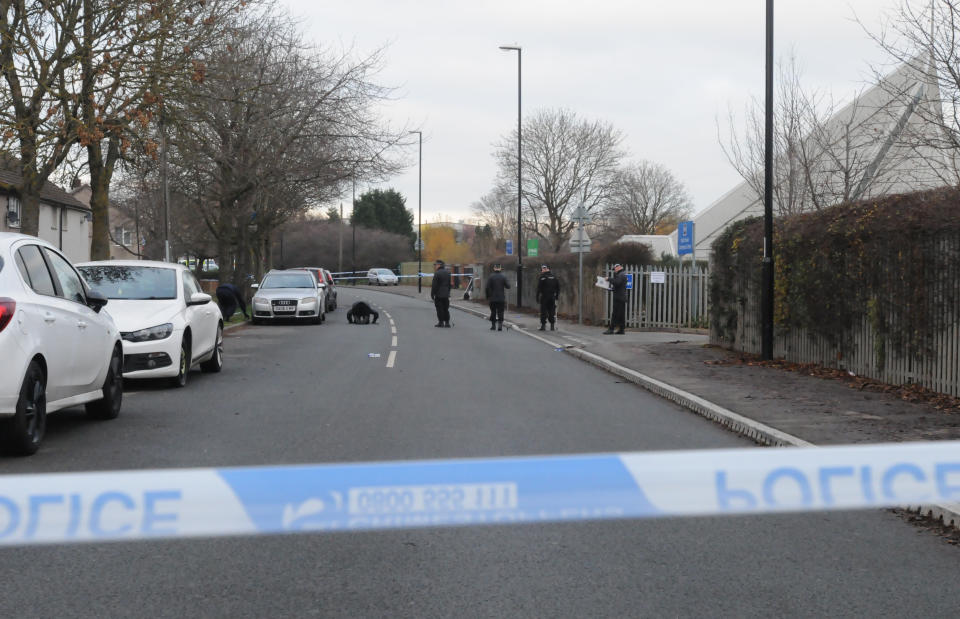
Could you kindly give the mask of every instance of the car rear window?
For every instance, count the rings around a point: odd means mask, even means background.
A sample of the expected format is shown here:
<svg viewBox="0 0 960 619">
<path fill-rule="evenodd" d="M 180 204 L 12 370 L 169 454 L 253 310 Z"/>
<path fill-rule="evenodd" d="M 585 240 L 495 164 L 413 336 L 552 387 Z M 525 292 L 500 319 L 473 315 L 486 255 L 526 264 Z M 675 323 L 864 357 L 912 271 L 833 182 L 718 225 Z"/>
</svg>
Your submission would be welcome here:
<svg viewBox="0 0 960 619">
<path fill-rule="evenodd" d="M 121 300 L 171 300 L 177 298 L 177 285 L 176 270 L 171 268 L 104 265 L 90 265 L 78 267 L 90 287 L 110 299 Z"/>
<path fill-rule="evenodd" d="M 20 248 L 17 253 L 23 264 L 21 271 L 26 273 L 26 280 L 33 290 L 39 294 L 50 296 L 56 296 L 54 284 L 46 263 L 43 258 L 39 247 L 35 245 L 27 245 Z"/>
<path fill-rule="evenodd" d="M 281 274 L 273 274 L 265 277 L 260 287 L 261 289 L 282 288 L 315 288 L 314 280 L 312 276 L 306 273 L 301 274 L 291 273 L 285 273 Z"/>
</svg>

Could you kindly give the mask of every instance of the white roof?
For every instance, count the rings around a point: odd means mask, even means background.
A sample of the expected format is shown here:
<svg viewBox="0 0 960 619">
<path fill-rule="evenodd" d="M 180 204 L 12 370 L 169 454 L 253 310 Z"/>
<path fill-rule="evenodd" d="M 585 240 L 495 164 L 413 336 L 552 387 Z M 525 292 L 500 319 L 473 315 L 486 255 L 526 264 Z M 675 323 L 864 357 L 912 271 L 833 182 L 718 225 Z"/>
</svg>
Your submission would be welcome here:
<svg viewBox="0 0 960 619">
<path fill-rule="evenodd" d="M 668 235 L 624 235 L 615 242 L 620 243 L 641 243 L 650 246 L 654 254 L 654 258 L 659 259 L 662 254 L 673 256 L 677 255 L 675 239 Z"/>
</svg>

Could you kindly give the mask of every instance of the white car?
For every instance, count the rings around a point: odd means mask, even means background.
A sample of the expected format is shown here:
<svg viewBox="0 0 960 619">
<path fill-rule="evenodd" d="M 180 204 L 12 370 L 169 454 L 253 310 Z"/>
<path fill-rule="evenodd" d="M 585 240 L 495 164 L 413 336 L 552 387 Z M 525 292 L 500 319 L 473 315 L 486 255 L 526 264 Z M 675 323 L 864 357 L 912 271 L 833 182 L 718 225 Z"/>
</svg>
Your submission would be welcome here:
<svg viewBox="0 0 960 619">
<path fill-rule="evenodd" d="M 373 268 L 368 271 L 368 283 L 371 285 L 399 285 L 399 278 L 391 270 L 384 268 Z"/>
<path fill-rule="evenodd" d="M 220 372 L 223 362 L 223 323 L 221 311 L 210 295 L 203 292 L 193 273 L 185 265 L 153 261 L 100 261 L 83 263 L 77 265 L 90 287 L 109 299 L 109 310 L 121 332 L 124 343 L 123 375 L 128 378 L 168 378 L 173 386 L 184 387 L 192 367 L 198 363 L 204 372 Z"/>
<path fill-rule="evenodd" d="M 110 315 L 101 309 L 107 304 L 106 298 L 87 288 L 77 271 L 54 246 L 35 237 L 20 234 L 0 233 L 0 387 L 0 440 L 8 452 L 27 456 L 37 451 L 45 433 L 47 413 L 84 403 L 89 417 L 112 420 L 120 413 L 123 390 L 123 350 L 119 331 Z"/>
<path fill-rule="evenodd" d="M 318 325 L 325 321 L 326 304 L 325 287 L 318 282 L 315 273 L 305 270 L 295 269 L 291 270 L 270 270 L 259 285 L 253 284 L 257 290 L 252 300 L 252 321 L 254 325 L 278 319 L 303 319 Z"/>
</svg>

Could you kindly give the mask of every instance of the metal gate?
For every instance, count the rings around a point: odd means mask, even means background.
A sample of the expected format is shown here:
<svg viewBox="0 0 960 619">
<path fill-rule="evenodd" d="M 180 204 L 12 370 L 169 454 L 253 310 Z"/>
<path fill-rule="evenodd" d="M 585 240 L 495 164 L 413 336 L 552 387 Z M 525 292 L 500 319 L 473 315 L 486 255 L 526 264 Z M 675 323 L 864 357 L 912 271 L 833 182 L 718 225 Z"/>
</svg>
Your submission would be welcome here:
<svg viewBox="0 0 960 619">
<path fill-rule="evenodd" d="M 628 327 L 639 328 L 706 328 L 708 324 L 708 293 L 709 269 L 689 265 L 665 267 L 624 265 L 624 273 L 632 277 L 633 285 L 628 292 L 626 323 Z M 609 324 L 611 312 L 611 296 L 608 292 L 604 297 L 604 313 L 606 324 Z M 608 278 L 613 276 L 612 265 L 606 265 L 605 274 Z"/>
</svg>

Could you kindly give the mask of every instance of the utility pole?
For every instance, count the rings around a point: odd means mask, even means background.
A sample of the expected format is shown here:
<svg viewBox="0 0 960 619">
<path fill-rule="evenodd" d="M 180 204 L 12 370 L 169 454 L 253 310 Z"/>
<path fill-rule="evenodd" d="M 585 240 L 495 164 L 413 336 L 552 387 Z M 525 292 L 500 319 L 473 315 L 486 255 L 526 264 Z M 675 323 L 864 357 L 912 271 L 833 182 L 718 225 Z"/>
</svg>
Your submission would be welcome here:
<svg viewBox="0 0 960 619">
<path fill-rule="evenodd" d="M 765 78 L 765 158 L 764 213 L 764 240 L 762 266 L 761 317 L 762 321 L 762 359 L 773 360 L 774 277 L 773 252 L 773 211 L 772 207 L 773 197 L 772 193 L 773 175 L 773 95 L 774 91 L 773 78 L 774 24 L 774 0 L 766 0 L 766 55 Z"/>
</svg>

